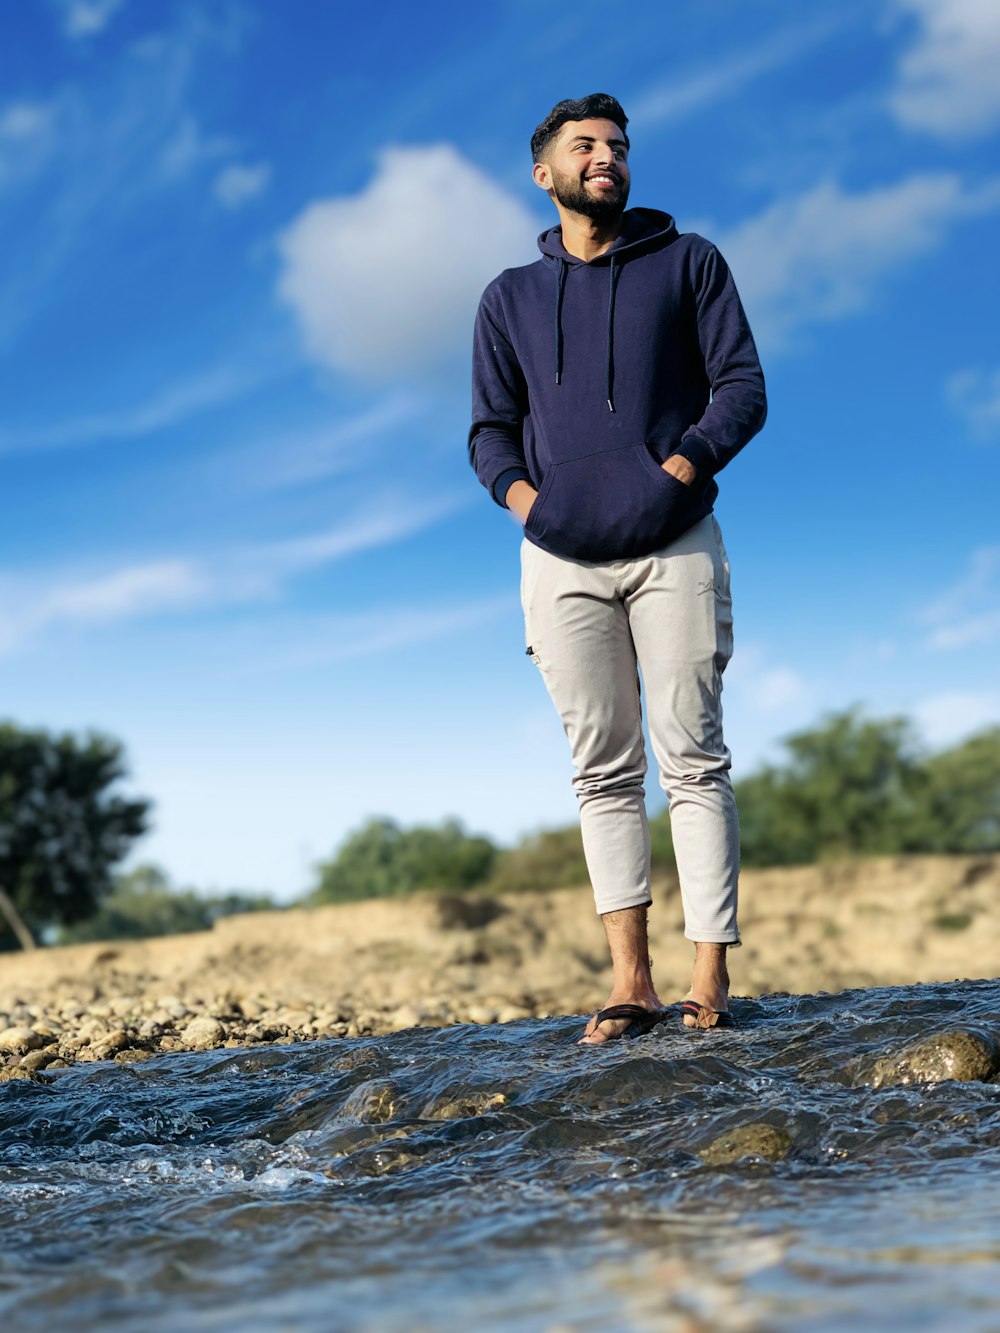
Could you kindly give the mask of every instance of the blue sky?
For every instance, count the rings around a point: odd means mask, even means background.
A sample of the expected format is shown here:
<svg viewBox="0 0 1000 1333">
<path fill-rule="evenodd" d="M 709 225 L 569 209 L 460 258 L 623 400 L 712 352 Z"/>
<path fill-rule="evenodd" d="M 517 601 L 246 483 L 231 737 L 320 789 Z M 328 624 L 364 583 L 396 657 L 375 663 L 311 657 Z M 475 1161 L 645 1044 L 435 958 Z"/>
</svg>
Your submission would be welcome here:
<svg viewBox="0 0 1000 1333">
<path fill-rule="evenodd" d="M 481 289 L 502 268 L 531 261 L 552 206 L 530 180 L 529 135 L 555 100 L 601 89 L 619 96 L 631 118 L 633 203 L 662 208 L 717 243 L 732 267 L 760 347 L 771 403 L 766 428 L 723 475 L 717 512 L 733 564 L 737 649 L 726 683 L 727 731 L 737 774 L 751 771 L 787 733 L 849 703 L 912 716 L 935 747 L 999 719 L 1000 270 L 996 261 L 1000 194 L 1000 10 L 993 0 L 680 0 L 666 4 L 399 4 L 141 3 L 137 0 L 2 0 L 0 56 L 0 470 L 0 696 L 3 715 L 23 725 L 108 732 L 125 742 L 135 788 L 156 801 L 156 829 L 136 850 L 183 883 L 299 894 L 345 834 L 374 812 L 411 822 L 455 816 L 501 840 L 576 817 L 562 729 L 522 648 L 516 528 L 479 487 L 467 462 L 470 328 Z"/>
</svg>

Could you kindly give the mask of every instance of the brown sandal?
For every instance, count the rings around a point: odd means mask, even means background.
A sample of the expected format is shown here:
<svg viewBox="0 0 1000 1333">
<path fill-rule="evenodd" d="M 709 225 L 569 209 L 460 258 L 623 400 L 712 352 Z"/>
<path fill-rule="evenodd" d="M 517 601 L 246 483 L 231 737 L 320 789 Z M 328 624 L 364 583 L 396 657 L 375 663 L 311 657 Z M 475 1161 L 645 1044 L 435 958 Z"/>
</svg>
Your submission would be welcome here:
<svg viewBox="0 0 1000 1333">
<path fill-rule="evenodd" d="M 622 1038 L 632 1039 L 645 1035 L 668 1016 L 669 1010 L 665 1009 L 649 1011 L 636 1004 L 620 1004 L 598 1011 L 592 1035 L 603 1021 L 614 1019 L 630 1019 L 629 1025 L 616 1037 L 609 1037 L 605 1040 L 616 1040 Z"/>
<path fill-rule="evenodd" d="M 730 1028 L 735 1027 L 735 1020 L 730 1011 L 716 1011 L 689 998 L 681 1003 L 680 1008 L 683 1015 L 692 1016 L 695 1020 L 695 1028 L 709 1030 L 716 1027 L 721 1028 Z M 691 1030 L 688 1025 L 682 1022 L 685 1029 Z"/>
</svg>

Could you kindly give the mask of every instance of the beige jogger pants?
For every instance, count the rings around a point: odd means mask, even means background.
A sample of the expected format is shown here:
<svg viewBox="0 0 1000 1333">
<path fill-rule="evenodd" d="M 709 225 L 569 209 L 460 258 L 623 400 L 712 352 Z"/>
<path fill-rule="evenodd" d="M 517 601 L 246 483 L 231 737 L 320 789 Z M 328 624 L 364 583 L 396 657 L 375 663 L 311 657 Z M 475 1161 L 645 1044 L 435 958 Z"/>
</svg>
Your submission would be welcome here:
<svg viewBox="0 0 1000 1333">
<path fill-rule="evenodd" d="M 691 940 L 739 944 L 736 910 L 740 833 L 722 728 L 722 675 L 732 653 L 732 613 L 729 564 L 718 523 L 710 514 L 665 548 L 643 558 L 592 564 L 555 556 L 524 540 L 522 544 L 522 593 L 527 645 L 559 714 L 571 746 L 585 852 L 598 914 L 651 902 L 649 837 L 643 786 L 647 765 L 642 729 L 639 671 L 644 689 L 653 749 L 668 800 L 687 934 Z"/>
</svg>

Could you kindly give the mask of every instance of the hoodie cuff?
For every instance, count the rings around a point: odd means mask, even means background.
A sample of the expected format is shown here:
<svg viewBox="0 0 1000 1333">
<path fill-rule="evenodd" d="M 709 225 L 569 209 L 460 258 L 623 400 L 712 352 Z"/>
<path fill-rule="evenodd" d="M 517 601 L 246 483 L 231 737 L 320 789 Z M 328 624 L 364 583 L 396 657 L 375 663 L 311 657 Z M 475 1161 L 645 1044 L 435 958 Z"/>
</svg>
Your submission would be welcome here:
<svg viewBox="0 0 1000 1333">
<path fill-rule="evenodd" d="M 519 480 L 530 481 L 530 475 L 525 468 L 516 467 L 507 470 L 499 476 L 493 486 L 493 497 L 499 505 L 506 507 L 506 495 L 512 484 Z"/>
<path fill-rule="evenodd" d="M 717 463 L 713 452 L 707 444 L 695 436 L 690 436 L 683 440 L 675 453 L 686 459 L 698 470 L 697 485 L 706 484 L 714 476 L 717 469 Z"/>
</svg>

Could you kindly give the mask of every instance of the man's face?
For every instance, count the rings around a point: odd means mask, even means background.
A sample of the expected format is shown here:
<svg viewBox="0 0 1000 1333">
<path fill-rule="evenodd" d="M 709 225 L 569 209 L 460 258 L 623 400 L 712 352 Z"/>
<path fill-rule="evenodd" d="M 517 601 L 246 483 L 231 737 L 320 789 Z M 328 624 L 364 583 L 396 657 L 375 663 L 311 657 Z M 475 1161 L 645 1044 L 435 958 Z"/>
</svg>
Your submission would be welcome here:
<svg viewBox="0 0 1000 1333">
<path fill-rule="evenodd" d="M 535 165 L 533 175 L 537 184 L 551 193 L 563 208 L 599 222 L 615 221 L 625 209 L 630 187 L 630 173 L 627 158 L 628 151 L 622 131 L 613 121 L 600 119 L 566 122 L 548 148 L 543 160 Z"/>
</svg>

